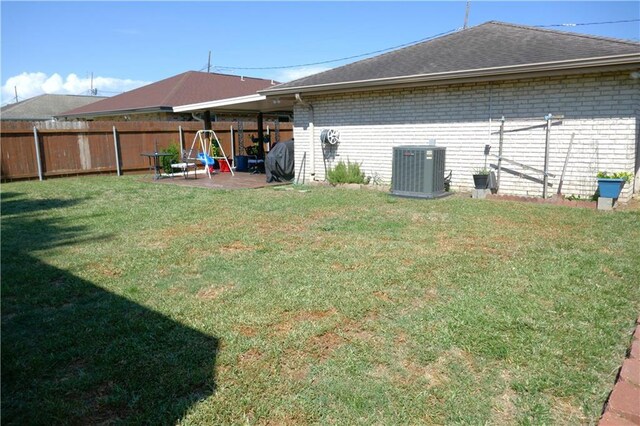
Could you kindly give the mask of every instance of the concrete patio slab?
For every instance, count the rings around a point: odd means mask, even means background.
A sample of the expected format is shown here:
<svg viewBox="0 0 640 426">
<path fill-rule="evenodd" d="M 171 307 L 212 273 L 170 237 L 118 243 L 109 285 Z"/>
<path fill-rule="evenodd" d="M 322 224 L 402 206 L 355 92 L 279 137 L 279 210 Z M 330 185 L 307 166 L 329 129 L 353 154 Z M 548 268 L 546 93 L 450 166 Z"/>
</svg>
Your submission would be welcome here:
<svg viewBox="0 0 640 426">
<path fill-rule="evenodd" d="M 192 172 L 188 178 L 184 178 L 182 174 L 177 174 L 173 176 L 165 176 L 157 180 L 153 180 L 151 176 L 145 176 L 142 180 L 151 183 L 215 189 L 235 190 L 233 189 L 252 189 L 270 186 L 289 185 L 287 182 L 280 182 L 266 183 L 266 174 L 254 174 L 242 172 L 236 172 L 234 177 L 229 173 L 215 173 L 209 178 L 206 173 L 199 171 L 195 179 Z"/>
</svg>

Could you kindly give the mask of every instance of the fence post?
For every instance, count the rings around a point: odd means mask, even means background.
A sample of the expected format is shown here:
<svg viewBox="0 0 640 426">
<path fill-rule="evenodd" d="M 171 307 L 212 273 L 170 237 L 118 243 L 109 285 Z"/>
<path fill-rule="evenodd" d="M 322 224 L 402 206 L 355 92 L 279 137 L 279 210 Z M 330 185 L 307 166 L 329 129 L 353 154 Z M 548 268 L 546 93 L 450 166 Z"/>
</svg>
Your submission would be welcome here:
<svg viewBox="0 0 640 426">
<path fill-rule="evenodd" d="M 117 131 L 115 126 L 114 124 L 113 129 L 114 147 L 115 151 L 115 155 L 117 174 L 119 176 L 123 175 L 122 174 L 120 162 L 120 156 L 118 142 L 118 138 Z"/>
<path fill-rule="evenodd" d="M 36 157 L 37 164 L 39 180 L 41 181 L 45 180 L 43 178 L 42 164 L 41 162 L 40 147 L 38 133 L 37 129 L 34 125 L 33 129 Z"/>
</svg>

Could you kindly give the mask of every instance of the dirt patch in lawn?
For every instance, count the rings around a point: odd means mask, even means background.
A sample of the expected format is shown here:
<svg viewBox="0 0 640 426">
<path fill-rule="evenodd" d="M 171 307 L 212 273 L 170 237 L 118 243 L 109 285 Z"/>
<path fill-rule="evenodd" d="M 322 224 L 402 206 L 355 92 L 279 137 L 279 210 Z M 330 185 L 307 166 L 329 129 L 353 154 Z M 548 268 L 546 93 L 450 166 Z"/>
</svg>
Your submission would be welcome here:
<svg viewBox="0 0 640 426">
<path fill-rule="evenodd" d="M 103 276 L 108 277 L 119 277 L 123 274 L 122 270 L 113 265 L 108 262 L 96 262 L 88 265 L 86 269 L 94 271 Z"/>
<path fill-rule="evenodd" d="M 517 420 L 516 415 L 517 411 L 515 403 L 517 396 L 516 392 L 511 387 L 511 379 L 508 371 L 504 371 L 501 375 L 502 379 L 505 383 L 503 393 L 495 398 L 493 403 L 492 416 L 495 424 L 514 424 Z"/>
<path fill-rule="evenodd" d="M 306 416 L 301 413 L 286 413 L 276 414 L 272 413 L 270 418 L 262 420 L 262 419 L 257 422 L 257 425 L 264 426 L 292 426 L 304 424 L 309 424 L 309 421 Z"/>
<path fill-rule="evenodd" d="M 328 310 L 303 311 L 299 311 L 294 314 L 288 313 L 283 314 L 284 318 L 273 326 L 273 330 L 276 335 L 280 335 L 287 334 L 293 330 L 297 323 L 305 321 L 313 321 L 311 322 L 319 321 L 332 316 L 338 312 L 333 308 Z"/>
<path fill-rule="evenodd" d="M 196 295 L 199 299 L 210 300 L 214 300 L 218 298 L 225 292 L 233 288 L 234 287 L 230 285 L 226 285 L 228 286 L 210 287 L 199 290 Z"/>
<path fill-rule="evenodd" d="M 377 320 L 379 315 L 377 311 L 373 310 L 368 312 L 360 320 L 347 319 L 341 322 L 336 330 L 336 331 L 348 341 L 363 344 L 382 349 L 385 343 L 383 337 L 379 336 L 373 331 L 372 332 L 373 325 Z"/>
<path fill-rule="evenodd" d="M 483 236 L 458 235 L 454 236 L 450 235 L 445 232 L 441 232 L 437 234 L 437 250 L 441 253 L 455 252 L 470 253 L 480 253 L 506 260 L 512 258 L 518 250 L 519 246 L 519 242 L 504 237 L 496 236 L 492 236 L 490 240 Z"/>
<path fill-rule="evenodd" d="M 327 332 L 318 336 L 314 336 L 307 341 L 305 346 L 309 353 L 317 359 L 321 361 L 326 361 L 332 354 L 335 350 L 344 344 L 345 340 L 344 338 L 333 332 Z"/>
<path fill-rule="evenodd" d="M 580 406 L 575 405 L 573 399 L 566 397 L 553 397 L 551 406 L 554 418 L 558 421 L 566 422 L 568 424 L 584 424 L 588 423 L 586 418 Z"/>
<path fill-rule="evenodd" d="M 243 336 L 248 337 L 253 337 L 257 335 L 257 328 L 252 326 L 242 325 L 235 327 L 236 331 Z"/>
<path fill-rule="evenodd" d="M 622 275 L 617 272 L 612 270 L 608 267 L 603 265 L 601 268 L 602 272 L 604 272 L 608 277 L 619 279 L 623 277 Z"/>
<path fill-rule="evenodd" d="M 360 270 L 366 267 L 366 265 L 362 263 L 348 264 L 343 263 L 339 262 L 335 262 L 331 265 L 331 269 L 337 271 L 343 272 L 344 271 L 355 271 Z"/>
<path fill-rule="evenodd" d="M 238 365 L 240 369 L 251 366 L 254 366 L 259 363 L 263 360 L 263 356 L 262 352 L 255 348 L 251 348 L 238 356 Z"/>
<path fill-rule="evenodd" d="M 294 349 L 286 349 L 280 362 L 281 368 L 281 373 L 283 377 L 296 381 L 302 381 L 308 377 L 311 367 L 309 360 L 304 352 Z"/>
<path fill-rule="evenodd" d="M 392 300 L 390 296 L 386 293 L 382 291 L 376 291 L 372 293 L 376 298 L 382 301 L 388 302 L 392 302 Z"/>
<path fill-rule="evenodd" d="M 234 254 L 239 252 L 256 251 L 257 247 L 243 243 L 242 241 L 234 241 L 229 243 L 220 245 L 218 247 L 218 251 L 223 254 Z"/>
<path fill-rule="evenodd" d="M 328 317 L 336 314 L 337 312 L 335 308 L 332 308 L 328 310 L 316 311 L 302 311 L 295 314 L 292 319 L 295 321 L 317 321 Z"/>
</svg>

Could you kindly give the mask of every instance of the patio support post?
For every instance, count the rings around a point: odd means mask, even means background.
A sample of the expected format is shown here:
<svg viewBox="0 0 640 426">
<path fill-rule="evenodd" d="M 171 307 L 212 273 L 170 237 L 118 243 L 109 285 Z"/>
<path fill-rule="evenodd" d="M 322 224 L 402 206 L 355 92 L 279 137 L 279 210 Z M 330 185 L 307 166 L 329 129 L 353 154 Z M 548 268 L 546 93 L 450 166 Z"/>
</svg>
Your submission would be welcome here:
<svg viewBox="0 0 640 426">
<path fill-rule="evenodd" d="M 203 116 L 204 130 L 212 130 L 211 121 L 211 114 L 209 110 L 205 110 L 207 111 L 204 111 Z M 205 133 L 205 141 L 210 142 L 209 137 L 209 133 Z M 206 167 L 207 171 L 209 170 L 208 166 L 207 168 Z M 211 144 L 207 146 L 211 147 Z M 211 177 L 209 173 L 209 178 Z"/>
<path fill-rule="evenodd" d="M 544 200 L 547 198 L 548 173 L 549 154 L 550 134 L 552 115 L 553 114 L 549 114 L 544 117 L 546 121 L 546 132 L 544 160 L 544 164 L 543 187 L 543 192 L 542 196 Z"/>
<path fill-rule="evenodd" d="M 265 154 L 264 149 L 264 140 L 263 117 L 263 113 L 259 112 L 257 116 L 257 122 L 258 142 L 259 140 L 258 147 L 258 158 L 263 159 L 264 159 Z"/>
<path fill-rule="evenodd" d="M 211 114 L 209 110 L 205 110 L 203 114 L 204 128 L 204 130 L 212 130 L 211 123 Z"/>
<path fill-rule="evenodd" d="M 121 176 L 122 174 L 120 160 L 120 156 L 118 138 L 117 130 L 115 126 L 113 126 L 113 137 L 114 141 L 115 157 L 117 176 Z"/>
<path fill-rule="evenodd" d="M 234 134 L 233 125 L 231 125 L 230 128 L 230 136 L 231 154 L 231 158 L 234 159 L 235 159 L 235 147 Z"/>
<path fill-rule="evenodd" d="M 504 140 L 504 128 L 505 120 L 504 115 L 501 119 L 501 122 L 499 134 L 499 147 L 498 156 L 497 179 L 497 190 L 499 190 L 500 186 L 501 169 L 502 163 L 503 142 Z"/>
<path fill-rule="evenodd" d="M 40 150 L 40 146 L 37 128 L 34 125 L 33 129 L 34 137 L 35 149 L 39 180 L 43 182 L 43 173 L 41 159 Z"/>
<path fill-rule="evenodd" d="M 182 151 L 183 153 L 185 149 L 184 146 L 184 136 L 182 126 L 179 126 L 179 133 L 180 151 L 181 154 L 180 155 L 182 159 Z"/>
</svg>

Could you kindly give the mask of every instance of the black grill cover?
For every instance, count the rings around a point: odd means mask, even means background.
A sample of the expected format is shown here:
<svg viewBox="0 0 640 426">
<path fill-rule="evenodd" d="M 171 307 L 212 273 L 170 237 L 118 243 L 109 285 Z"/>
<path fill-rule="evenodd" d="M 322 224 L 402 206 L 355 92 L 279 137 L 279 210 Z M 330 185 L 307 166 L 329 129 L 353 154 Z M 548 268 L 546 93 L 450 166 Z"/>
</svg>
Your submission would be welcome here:
<svg viewBox="0 0 640 426">
<path fill-rule="evenodd" d="M 294 140 L 278 142 L 266 156 L 265 164 L 266 182 L 292 182 L 295 176 L 294 163 Z"/>
</svg>

